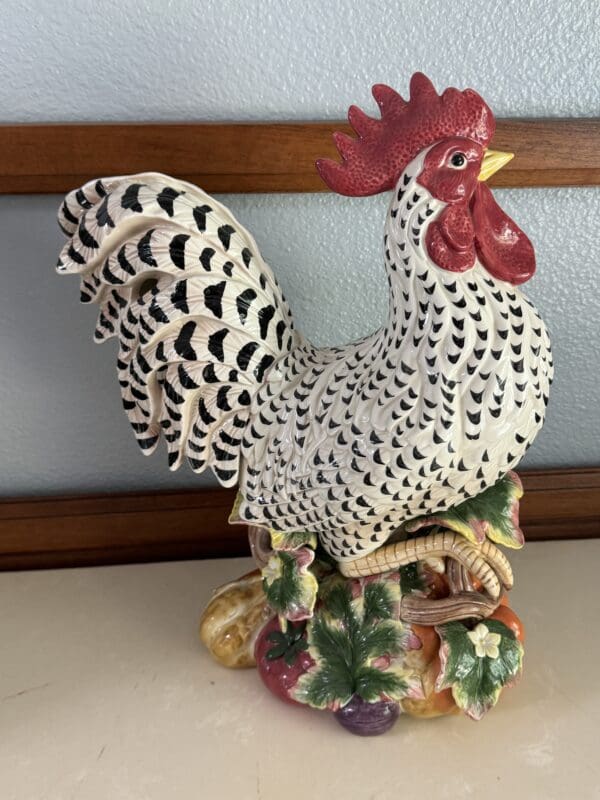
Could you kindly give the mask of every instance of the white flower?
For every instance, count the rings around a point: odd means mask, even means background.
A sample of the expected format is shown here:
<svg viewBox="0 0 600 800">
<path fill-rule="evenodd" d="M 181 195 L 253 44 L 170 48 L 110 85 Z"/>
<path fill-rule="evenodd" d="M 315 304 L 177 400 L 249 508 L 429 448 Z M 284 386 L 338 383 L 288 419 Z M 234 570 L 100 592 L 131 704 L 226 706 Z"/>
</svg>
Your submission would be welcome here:
<svg viewBox="0 0 600 800">
<path fill-rule="evenodd" d="M 498 658 L 499 654 L 499 650 L 498 646 L 501 640 L 500 634 L 491 632 L 484 623 L 479 623 L 474 629 L 467 634 L 469 638 L 474 645 L 476 654 L 479 658 L 488 657 L 492 659 Z"/>
</svg>

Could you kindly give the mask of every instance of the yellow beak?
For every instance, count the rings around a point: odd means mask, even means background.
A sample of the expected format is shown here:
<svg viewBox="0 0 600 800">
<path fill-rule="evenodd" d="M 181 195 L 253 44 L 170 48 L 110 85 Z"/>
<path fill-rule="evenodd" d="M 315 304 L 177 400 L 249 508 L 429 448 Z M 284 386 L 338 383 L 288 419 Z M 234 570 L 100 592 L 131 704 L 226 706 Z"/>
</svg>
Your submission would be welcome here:
<svg viewBox="0 0 600 800">
<path fill-rule="evenodd" d="M 478 179 L 480 181 L 485 181 L 489 178 L 513 158 L 515 154 L 511 153 L 486 149 L 484 154 Z"/>
</svg>

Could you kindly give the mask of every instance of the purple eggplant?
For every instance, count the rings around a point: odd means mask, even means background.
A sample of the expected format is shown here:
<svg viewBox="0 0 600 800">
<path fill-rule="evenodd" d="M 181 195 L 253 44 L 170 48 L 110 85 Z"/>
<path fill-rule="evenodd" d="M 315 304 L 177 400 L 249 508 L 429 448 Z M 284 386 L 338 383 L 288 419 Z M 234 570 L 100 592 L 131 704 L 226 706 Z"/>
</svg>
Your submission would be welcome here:
<svg viewBox="0 0 600 800">
<path fill-rule="evenodd" d="M 334 712 L 335 717 L 342 726 L 355 735 L 364 736 L 375 736 L 387 732 L 394 724 L 399 715 L 399 704 L 392 700 L 382 700 L 374 702 L 367 702 L 356 693 L 346 705 Z"/>
</svg>

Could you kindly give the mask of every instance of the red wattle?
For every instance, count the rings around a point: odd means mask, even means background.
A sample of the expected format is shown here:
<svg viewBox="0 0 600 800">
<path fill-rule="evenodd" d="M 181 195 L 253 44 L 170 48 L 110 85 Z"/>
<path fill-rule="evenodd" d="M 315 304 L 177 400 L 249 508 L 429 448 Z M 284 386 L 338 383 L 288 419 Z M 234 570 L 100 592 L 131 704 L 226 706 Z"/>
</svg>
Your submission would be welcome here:
<svg viewBox="0 0 600 800">
<path fill-rule="evenodd" d="M 482 264 L 493 277 L 517 285 L 523 283 L 532 277 L 536 269 L 534 249 L 529 239 L 510 217 L 496 203 L 491 191 L 485 183 L 479 183 L 471 199 L 471 210 L 475 235 L 475 245 L 479 259 Z"/>
<path fill-rule="evenodd" d="M 455 272 L 463 272 L 471 268 L 474 264 L 476 255 L 474 243 L 474 230 L 470 212 L 466 204 L 460 203 L 447 206 L 436 220 L 428 226 L 425 243 L 429 257 L 441 268 Z"/>
</svg>

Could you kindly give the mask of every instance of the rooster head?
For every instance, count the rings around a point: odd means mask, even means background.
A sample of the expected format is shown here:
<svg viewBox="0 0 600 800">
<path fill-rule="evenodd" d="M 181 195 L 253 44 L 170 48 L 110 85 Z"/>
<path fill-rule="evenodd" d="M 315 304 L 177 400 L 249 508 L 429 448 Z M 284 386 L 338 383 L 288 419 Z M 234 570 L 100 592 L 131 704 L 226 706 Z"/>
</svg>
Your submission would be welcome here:
<svg viewBox="0 0 600 800">
<path fill-rule="evenodd" d="M 535 272 L 535 256 L 530 240 L 496 202 L 485 181 L 512 158 L 511 154 L 491 150 L 487 147 L 496 128 L 492 111 L 475 91 L 449 88 L 439 96 L 430 80 L 421 73 L 415 73 L 410 82 L 410 100 L 406 101 L 391 88 L 380 84 L 373 87 L 373 95 L 380 109 L 381 119 L 371 118 L 354 105 L 349 108 L 348 119 L 358 138 L 335 132 L 334 140 L 342 159 L 341 163 L 327 159 L 318 160 L 316 166 L 325 183 L 334 191 L 348 196 L 367 196 L 394 188 L 412 161 L 425 152 L 416 181 L 445 206 L 428 227 L 425 242 L 429 257 L 440 268 L 455 272 L 463 272 L 473 267 L 478 259 L 493 277 L 516 285 L 527 281 Z"/>
</svg>

